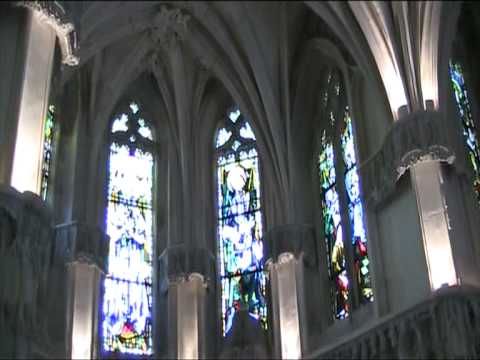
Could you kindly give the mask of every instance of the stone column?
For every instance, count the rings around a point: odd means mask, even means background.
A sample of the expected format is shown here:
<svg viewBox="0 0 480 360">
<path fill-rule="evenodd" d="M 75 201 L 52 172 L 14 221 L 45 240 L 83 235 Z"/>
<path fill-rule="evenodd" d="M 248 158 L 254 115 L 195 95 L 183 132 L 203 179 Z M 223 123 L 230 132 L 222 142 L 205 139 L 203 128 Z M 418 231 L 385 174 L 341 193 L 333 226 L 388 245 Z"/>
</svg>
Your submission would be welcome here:
<svg viewBox="0 0 480 360">
<path fill-rule="evenodd" d="M 306 297 L 305 274 L 315 272 L 316 254 L 316 246 L 312 227 L 304 225 L 288 225 L 272 229 L 266 234 L 267 258 L 266 268 L 269 273 L 270 295 L 272 313 L 271 319 L 274 342 L 273 356 L 277 358 L 290 359 L 300 359 L 308 348 L 309 322 L 314 319 L 309 318 L 309 307 Z"/>
<path fill-rule="evenodd" d="M 66 357 L 73 359 L 93 359 L 98 357 L 99 316 L 100 312 L 99 305 L 101 284 L 105 273 L 105 268 L 108 252 L 108 237 L 99 229 L 80 222 L 67 223 L 56 227 L 56 258 L 63 258 L 67 269 L 65 278 L 66 290 Z"/>
<path fill-rule="evenodd" d="M 209 334 L 207 321 L 212 309 L 206 315 L 208 297 L 212 295 L 208 290 L 210 279 L 214 277 L 215 265 L 213 254 L 207 249 L 193 248 L 189 249 L 183 245 L 168 248 L 159 256 L 160 277 L 160 296 L 166 297 L 167 311 L 161 311 L 158 317 L 160 322 L 167 323 L 168 344 L 163 344 L 168 347 L 167 357 L 183 359 L 194 359 L 210 357 L 207 343 Z M 160 314 L 167 315 L 167 319 Z"/>
</svg>

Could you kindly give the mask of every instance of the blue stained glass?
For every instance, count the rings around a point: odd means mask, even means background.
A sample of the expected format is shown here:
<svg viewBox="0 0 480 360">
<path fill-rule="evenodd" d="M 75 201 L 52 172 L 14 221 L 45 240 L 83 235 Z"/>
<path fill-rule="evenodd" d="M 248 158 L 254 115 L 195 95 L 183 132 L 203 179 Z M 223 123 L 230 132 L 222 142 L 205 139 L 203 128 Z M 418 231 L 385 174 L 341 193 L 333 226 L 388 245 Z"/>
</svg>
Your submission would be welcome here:
<svg viewBox="0 0 480 360">
<path fill-rule="evenodd" d="M 327 258 L 329 274 L 331 283 L 331 294 L 333 307 L 333 311 L 335 318 L 342 319 L 349 315 L 349 305 L 348 301 L 350 284 L 347 277 L 345 251 L 344 249 L 339 197 L 336 188 L 336 181 L 333 143 L 328 140 L 325 131 L 322 137 L 322 145 L 319 160 L 319 168 L 321 188 L 321 200 L 324 231 L 327 253 Z"/>
<path fill-rule="evenodd" d="M 153 154 L 129 144 L 121 144 L 114 141 L 110 147 L 108 197 L 106 224 L 106 231 L 110 238 L 108 272 L 104 283 L 103 316 L 102 328 L 103 336 L 103 347 L 105 351 L 142 355 L 152 354 L 152 250 L 153 227 L 152 194 Z M 138 112 L 138 107 L 131 111 Z"/>
<path fill-rule="evenodd" d="M 360 298 L 362 302 L 373 301 L 373 289 L 372 291 L 367 246 L 367 240 L 363 214 L 363 209 L 360 197 L 360 189 L 358 171 L 356 161 L 356 157 L 354 140 L 352 126 L 352 121 L 347 107 L 344 116 L 343 129 L 341 137 L 342 155 L 346 171 L 345 174 L 345 183 L 352 240 L 354 247 L 354 263 L 355 275 L 361 295 Z"/>
<path fill-rule="evenodd" d="M 461 65 L 450 61 L 449 64 L 449 70 L 452 86 L 463 127 L 463 132 L 468 153 L 468 159 L 474 173 L 473 186 L 478 202 L 480 202 L 480 150 L 478 144 L 477 132 L 476 129 L 471 112 L 467 90 L 465 84 L 463 72 Z"/>
<path fill-rule="evenodd" d="M 260 187 L 258 173 L 258 157 L 254 146 L 246 150 L 242 145 L 237 133 L 238 140 L 233 141 L 238 145 L 225 154 L 219 154 L 217 162 L 218 190 L 218 227 L 220 274 L 222 286 L 222 328 L 224 337 L 228 334 L 232 327 L 236 314 L 243 303 L 247 306 L 251 317 L 259 320 L 265 329 L 267 325 L 267 311 L 265 302 L 266 280 L 263 270 L 263 262 L 262 221 L 260 207 Z M 231 113 L 229 118 L 232 123 L 238 121 L 240 114 L 238 110 L 233 121 Z M 220 130 L 217 137 L 217 144 L 224 142 L 219 137 L 226 133 Z M 244 118 L 242 128 L 247 128 Z"/>
</svg>

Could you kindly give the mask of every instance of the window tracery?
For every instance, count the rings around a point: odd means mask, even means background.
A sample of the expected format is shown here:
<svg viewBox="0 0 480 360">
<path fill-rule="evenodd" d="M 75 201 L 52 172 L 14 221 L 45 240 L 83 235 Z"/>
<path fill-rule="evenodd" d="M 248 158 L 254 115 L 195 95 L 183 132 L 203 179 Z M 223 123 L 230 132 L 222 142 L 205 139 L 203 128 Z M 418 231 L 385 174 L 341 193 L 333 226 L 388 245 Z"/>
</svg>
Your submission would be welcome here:
<svg viewBox="0 0 480 360">
<path fill-rule="evenodd" d="M 367 236 L 364 221 L 363 207 L 360 195 L 360 180 L 358 174 L 353 126 L 348 106 L 343 103 L 343 90 L 341 82 L 330 71 L 327 81 L 327 89 L 321 95 L 322 110 L 327 120 L 321 134 L 318 166 L 320 185 L 320 200 L 324 234 L 332 304 L 332 312 L 335 319 L 342 319 L 348 317 L 351 311 L 352 291 L 357 291 L 360 303 L 365 303 L 373 301 L 373 295 L 367 246 Z M 350 241 L 353 252 L 352 256 L 348 256 L 347 251 L 346 241 Z M 354 274 L 349 274 L 349 269 L 353 269 Z M 356 282 L 352 287 L 351 279 Z M 351 267 L 348 262 L 353 262 Z"/>
<path fill-rule="evenodd" d="M 220 278 L 222 289 L 222 330 L 223 336 L 227 336 L 232 328 L 234 319 L 239 309 L 246 306 L 251 317 L 260 321 L 265 330 L 267 326 L 267 309 L 265 301 L 266 279 L 263 268 L 264 264 L 262 234 L 262 218 L 260 200 L 260 185 L 258 167 L 258 159 L 255 136 L 248 122 L 236 107 L 226 118 L 224 127 L 218 130 L 216 140 L 217 166 L 218 232 L 218 248 L 220 264 Z"/>
<path fill-rule="evenodd" d="M 149 355 L 153 353 L 152 338 L 152 271 L 153 237 L 153 207 L 152 200 L 154 163 L 152 130 L 142 115 L 142 111 L 136 103 L 132 102 L 127 113 L 122 114 L 113 120 L 111 127 L 110 154 L 108 164 L 108 196 L 106 214 L 106 231 L 110 238 L 110 246 L 108 264 L 108 272 L 104 282 L 103 315 L 102 331 L 103 337 L 103 350 L 107 352 L 117 352 L 141 355 Z"/>
</svg>

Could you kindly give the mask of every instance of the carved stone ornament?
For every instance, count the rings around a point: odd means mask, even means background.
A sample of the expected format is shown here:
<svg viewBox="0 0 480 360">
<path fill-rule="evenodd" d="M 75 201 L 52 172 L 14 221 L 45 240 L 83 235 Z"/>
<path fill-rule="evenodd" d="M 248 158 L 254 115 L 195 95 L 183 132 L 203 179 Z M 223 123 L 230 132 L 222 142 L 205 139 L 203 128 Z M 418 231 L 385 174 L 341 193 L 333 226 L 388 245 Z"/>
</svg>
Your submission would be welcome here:
<svg viewBox="0 0 480 360">
<path fill-rule="evenodd" d="M 190 17 L 189 15 L 185 14 L 179 9 L 170 9 L 164 6 L 160 6 L 158 13 L 154 17 L 153 24 L 150 29 L 151 38 L 154 43 L 168 49 L 174 48 L 177 44 L 185 39 L 188 29 L 188 24 Z"/>
<path fill-rule="evenodd" d="M 32 11 L 35 16 L 42 22 L 52 27 L 56 33 L 59 40 L 62 53 L 62 63 L 71 66 L 79 65 L 79 57 L 74 53 L 78 50 L 77 41 L 77 35 L 73 23 L 68 20 L 65 11 L 58 1 L 18 1 L 14 3 L 17 6 L 26 8 Z"/>
<path fill-rule="evenodd" d="M 359 168 L 364 190 L 363 196 L 365 203 L 376 206 L 382 202 L 394 191 L 396 183 L 399 179 L 411 166 L 424 161 L 439 161 L 453 164 L 456 158 L 456 152 L 447 133 L 444 120 L 440 113 L 435 111 L 420 111 L 410 114 L 395 122 L 388 133 L 380 150 L 375 153 L 372 157 L 360 165 Z"/>
</svg>

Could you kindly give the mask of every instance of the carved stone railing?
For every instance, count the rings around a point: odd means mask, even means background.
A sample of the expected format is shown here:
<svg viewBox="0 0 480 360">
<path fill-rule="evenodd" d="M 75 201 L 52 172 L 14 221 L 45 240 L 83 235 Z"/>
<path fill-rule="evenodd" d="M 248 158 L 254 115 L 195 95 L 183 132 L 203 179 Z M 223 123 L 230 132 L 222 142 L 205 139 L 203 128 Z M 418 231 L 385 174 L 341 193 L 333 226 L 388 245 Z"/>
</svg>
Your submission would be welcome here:
<svg viewBox="0 0 480 360">
<path fill-rule="evenodd" d="M 384 317 L 364 330 L 357 330 L 356 334 L 346 335 L 344 339 L 331 346 L 321 348 L 307 356 L 308 359 L 354 359 L 387 358 L 391 359 L 404 358 L 480 358 L 480 289 L 468 287 L 453 287 L 442 289 L 434 294 L 432 298 L 401 313 Z"/>
<path fill-rule="evenodd" d="M 445 120 L 442 114 L 436 111 L 419 111 L 409 114 L 394 123 L 386 137 L 381 148 L 370 158 L 359 165 L 359 169 L 364 189 L 364 201 L 375 206 L 384 201 L 394 190 L 397 181 L 410 167 L 421 161 L 437 160 L 451 164 L 456 160 L 456 148 L 451 136 L 446 132 Z"/>
<path fill-rule="evenodd" d="M 46 318 L 45 314 L 48 300 L 47 287 L 51 260 L 53 240 L 53 230 L 51 224 L 51 213 L 43 201 L 35 194 L 28 192 L 20 193 L 10 186 L 0 185 L 0 329 L 2 341 L 1 357 L 32 357 L 35 348 L 42 353 L 48 345 L 48 335 Z"/>
</svg>

